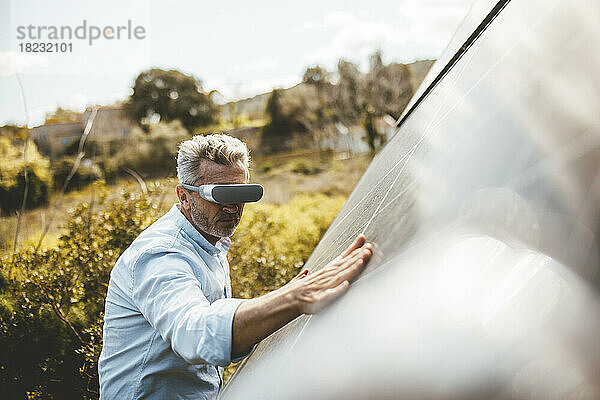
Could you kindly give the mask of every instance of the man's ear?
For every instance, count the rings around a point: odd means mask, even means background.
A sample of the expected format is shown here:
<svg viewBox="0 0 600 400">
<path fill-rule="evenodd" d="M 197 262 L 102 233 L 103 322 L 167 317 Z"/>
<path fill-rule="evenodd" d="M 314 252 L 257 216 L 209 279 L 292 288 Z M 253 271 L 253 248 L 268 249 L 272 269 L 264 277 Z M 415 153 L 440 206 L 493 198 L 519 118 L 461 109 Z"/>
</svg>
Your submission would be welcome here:
<svg viewBox="0 0 600 400">
<path fill-rule="evenodd" d="M 177 185 L 176 188 L 176 192 L 180 203 L 182 207 L 186 210 L 190 210 L 191 206 L 190 201 L 191 201 L 189 192 L 179 185 Z"/>
</svg>

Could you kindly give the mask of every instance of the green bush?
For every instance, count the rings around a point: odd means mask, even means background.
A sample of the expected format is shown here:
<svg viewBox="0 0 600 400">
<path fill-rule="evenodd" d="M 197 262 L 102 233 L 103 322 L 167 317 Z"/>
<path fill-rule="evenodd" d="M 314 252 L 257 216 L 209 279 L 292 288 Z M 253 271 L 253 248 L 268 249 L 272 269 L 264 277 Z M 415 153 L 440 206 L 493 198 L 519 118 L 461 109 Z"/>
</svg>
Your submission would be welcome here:
<svg viewBox="0 0 600 400">
<path fill-rule="evenodd" d="M 176 161 L 178 144 L 190 136 L 177 120 L 170 123 L 161 123 L 151 127 L 148 134 L 120 140 L 110 144 L 109 148 L 114 148 L 118 142 L 120 150 L 100 158 L 98 163 L 104 172 L 105 178 L 108 182 L 114 182 L 117 177 L 130 175 L 126 170 L 133 170 L 144 178 L 152 178 L 170 176 L 176 169 Z"/>
<path fill-rule="evenodd" d="M 171 171 L 176 171 L 176 165 L 177 145 L 179 141 L 177 138 L 157 137 L 152 140 L 148 140 L 131 145 L 125 148 L 114 156 L 113 160 L 116 164 L 121 176 L 126 175 L 126 170 L 130 169 L 145 177 L 157 177 L 168 176 Z"/>
<path fill-rule="evenodd" d="M 329 197 L 322 194 L 296 196 L 288 203 L 280 205 L 264 204 L 246 206 L 243 219 L 232 239 L 229 256 L 233 293 L 234 297 L 251 298 L 279 288 L 290 280 L 298 273 L 329 226 L 344 202 L 344 197 Z"/>
<path fill-rule="evenodd" d="M 90 159 L 86 159 L 81 162 L 66 188 L 66 192 L 82 189 L 86 186 L 99 179 L 103 178 L 103 174 L 98 165 L 94 164 L 89 165 L 85 162 Z M 57 190 L 61 190 L 64 185 L 67 178 L 71 172 L 75 161 L 73 158 L 64 158 L 52 163 L 52 171 L 55 184 Z"/>
<path fill-rule="evenodd" d="M 309 163 L 302 161 L 296 161 L 292 167 L 291 171 L 295 173 L 306 175 L 312 175 L 317 174 L 323 171 L 323 168 L 313 165 L 309 165 Z"/>
<path fill-rule="evenodd" d="M 85 397 L 96 398 L 97 381 L 94 350 L 101 341 L 97 333 L 110 272 L 119 255 L 142 230 L 159 216 L 153 191 L 148 197 L 123 192 L 121 199 L 110 204 L 104 210 L 90 213 L 89 205 L 84 203 L 75 208 L 57 247 L 36 252 L 30 249 L 18 252 L 12 262 L 10 256 L 3 257 L 0 262 L 0 382 L 5 398 L 22 398 L 28 395 L 43 398 L 72 399 Z"/>
<path fill-rule="evenodd" d="M 98 156 L 110 151 L 111 147 L 110 145 L 104 145 L 97 141 L 88 139 L 85 143 L 84 150 L 85 157 L 90 158 L 93 156 Z M 76 139 L 68 143 L 64 148 L 63 153 L 64 155 L 74 157 L 78 155 L 80 143 L 80 139 Z"/>
<path fill-rule="evenodd" d="M 301 269 L 342 206 L 345 200 L 344 196 L 330 197 L 321 194 L 297 196 L 288 203 L 280 205 L 262 204 L 246 206 L 241 224 L 232 238 L 232 243 L 228 254 L 231 275 L 233 296 L 240 298 L 253 298 L 283 286 L 299 273 Z M 224 370 L 224 380 L 226 383 L 235 371 L 238 365 L 231 365 Z"/>
<path fill-rule="evenodd" d="M 16 227 L 16 218 L 4 218 L 0 226 L 0 254 L 2 254 L 8 250 L 12 249 Z"/>
<path fill-rule="evenodd" d="M 12 262 L 10 255 L 0 259 L 0 382 L 5 398 L 42 398 L 69 399 L 98 397 L 97 364 L 102 342 L 102 312 L 110 272 L 117 259 L 138 234 L 162 214 L 159 203 L 161 189 L 149 184 L 149 195 L 123 191 L 120 199 L 104 205 L 105 195 L 101 196 L 99 210 L 91 211 L 88 204 L 82 203 L 74 209 L 56 248 L 35 251 L 31 249 L 19 251 Z M 304 195 L 282 205 L 258 204 L 247 206 L 240 226 L 233 239 L 229 254 L 234 297 L 254 297 L 282 286 L 298 273 L 345 200 L 341 197 L 332 198 L 324 195 Z M 234 368 L 227 369 L 228 377 Z"/>
<path fill-rule="evenodd" d="M 24 164 L 22 151 L 22 147 L 14 145 L 7 137 L 0 137 L 0 158 L 2 161 L 0 164 L 0 210 L 2 214 L 6 215 L 20 209 L 23 199 L 25 188 Z M 52 179 L 49 170 L 49 161 L 40 155 L 34 143 L 31 140 L 28 144 L 26 157 L 27 161 L 28 191 L 26 204 L 26 208 L 31 209 L 48 203 Z"/>
</svg>

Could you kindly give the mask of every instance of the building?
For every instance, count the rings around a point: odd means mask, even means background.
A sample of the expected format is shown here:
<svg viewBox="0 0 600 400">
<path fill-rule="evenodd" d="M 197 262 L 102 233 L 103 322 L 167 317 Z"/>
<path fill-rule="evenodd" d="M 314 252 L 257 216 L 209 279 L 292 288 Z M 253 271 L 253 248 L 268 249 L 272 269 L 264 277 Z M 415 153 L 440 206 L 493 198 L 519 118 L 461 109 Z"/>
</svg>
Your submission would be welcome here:
<svg viewBox="0 0 600 400">
<path fill-rule="evenodd" d="M 83 127 L 81 122 L 75 122 L 71 123 L 64 123 L 43 125 L 32 128 L 30 135 L 42 153 L 48 154 L 52 160 L 63 153 L 67 145 L 74 141 L 79 139 L 83 131 Z"/>
<path fill-rule="evenodd" d="M 126 138 L 136 131 L 142 132 L 140 128 L 123 114 L 123 105 L 113 105 L 100 107 L 92 125 L 88 139 L 98 141 L 107 141 Z M 83 121 L 87 122 L 93 109 L 89 106 L 83 114 Z"/>
<path fill-rule="evenodd" d="M 32 128 L 31 132 L 31 136 L 38 146 L 41 151 L 49 155 L 51 159 L 55 159 L 64 153 L 66 147 L 74 141 L 79 140 L 92 113 L 92 107 L 88 107 L 80 116 L 80 121 L 69 123 L 47 124 Z M 114 140 L 127 138 L 137 131 L 141 132 L 140 128 L 123 114 L 123 107 L 120 103 L 116 105 L 98 107 L 98 111 L 92 124 L 88 139 L 98 142 L 108 142 Z"/>
</svg>

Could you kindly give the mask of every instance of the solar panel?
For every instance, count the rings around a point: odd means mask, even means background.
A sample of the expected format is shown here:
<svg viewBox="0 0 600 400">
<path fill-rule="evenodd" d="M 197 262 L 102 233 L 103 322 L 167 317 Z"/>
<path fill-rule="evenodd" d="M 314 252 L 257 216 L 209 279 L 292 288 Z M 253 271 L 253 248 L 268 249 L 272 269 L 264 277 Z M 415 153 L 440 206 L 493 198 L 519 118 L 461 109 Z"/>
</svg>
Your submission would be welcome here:
<svg viewBox="0 0 600 400">
<path fill-rule="evenodd" d="M 397 132 L 374 160 L 306 264 L 311 271 L 321 268 L 362 232 L 377 246 L 374 258 L 346 295 L 321 314 L 298 318 L 262 342 L 239 369 L 222 394 L 224 399 L 428 398 L 600 398 L 600 342 L 596 338 L 600 323 L 598 295 L 600 184 L 600 3 L 592 0 L 478 1 L 406 109 Z"/>
</svg>

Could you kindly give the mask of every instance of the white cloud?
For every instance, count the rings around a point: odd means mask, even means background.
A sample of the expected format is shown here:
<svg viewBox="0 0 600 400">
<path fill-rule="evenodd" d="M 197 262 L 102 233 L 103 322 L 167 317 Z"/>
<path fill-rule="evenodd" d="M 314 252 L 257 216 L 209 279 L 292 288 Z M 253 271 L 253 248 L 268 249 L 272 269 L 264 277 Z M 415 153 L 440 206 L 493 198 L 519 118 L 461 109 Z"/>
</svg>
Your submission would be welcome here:
<svg viewBox="0 0 600 400">
<path fill-rule="evenodd" d="M 378 49 L 384 50 L 384 53 L 389 53 L 393 49 L 401 48 L 406 42 L 406 37 L 403 33 L 401 28 L 388 24 L 377 23 L 370 21 L 358 21 L 351 26 L 347 26 L 340 28 L 331 41 L 321 48 L 307 54 L 307 61 L 322 63 L 328 65 L 333 65 L 340 57 L 349 57 L 356 61 L 366 61 L 368 55 Z"/>
<path fill-rule="evenodd" d="M 275 68 L 279 66 L 279 62 L 275 59 L 271 58 L 265 58 L 256 61 L 244 64 L 237 65 L 232 69 L 236 72 L 243 71 L 253 71 L 260 70 L 271 69 Z"/>
<path fill-rule="evenodd" d="M 346 11 L 332 10 L 325 15 L 323 19 L 322 26 L 326 28 L 331 27 L 347 25 L 353 23 L 357 20 L 357 16 L 355 13 Z"/>
<path fill-rule="evenodd" d="M 301 34 L 307 31 L 309 31 L 318 28 L 318 24 L 315 23 L 311 21 L 305 21 L 302 25 L 297 26 L 292 30 L 296 34 Z"/>
<path fill-rule="evenodd" d="M 48 67 L 50 63 L 48 57 L 42 54 L 34 53 L 22 53 L 10 50 L 11 51 L 0 51 L 0 77 L 5 77 L 22 72 L 29 68 L 37 66 Z"/>
<path fill-rule="evenodd" d="M 462 20 L 466 15 L 473 0 L 430 0 L 418 2 L 411 0 L 403 0 L 397 7 L 401 23 L 407 25 L 412 33 L 426 35 L 430 37 L 447 37 L 452 35 Z"/>
<path fill-rule="evenodd" d="M 97 105 L 109 105 L 121 100 L 124 100 L 128 95 L 128 90 L 124 90 L 104 96 L 91 96 L 81 93 L 76 93 L 72 94 L 64 101 L 31 108 L 28 111 L 30 123 L 30 126 L 37 126 L 44 123 L 46 115 L 55 111 L 59 107 L 79 112 L 83 112 L 88 106 Z"/>
<path fill-rule="evenodd" d="M 452 35 L 466 14 L 472 0 L 404 0 L 398 6 L 392 22 L 377 20 L 364 11 L 350 12 L 333 11 L 325 15 L 322 21 L 312 24 L 313 29 L 326 28 L 337 29 L 333 36 L 324 46 L 306 54 L 307 63 L 320 63 L 333 67 L 340 57 L 348 57 L 365 65 L 368 55 L 379 49 L 388 57 L 407 61 L 427 57 L 438 57 L 448 43 Z"/>
<path fill-rule="evenodd" d="M 45 105 L 43 106 L 36 107 L 28 109 L 29 122 L 29 126 L 32 127 L 41 125 L 45 122 L 45 118 L 47 114 L 52 112 L 56 109 L 57 105 Z"/>
<path fill-rule="evenodd" d="M 306 21 L 301 25 L 298 26 L 293 29 L 293 33 L 300 34 L 312 30 L 331 28 L 350 25 L 358 21 L 362 18 L 368 17 L 369 13 L 367 10 L 359 10 L 352 12 L 340 10 L 331 10 L 325 14 L 321 20 L 317 21 Z"/>
<path fill-rule="evenodd" d="M 283 88 L 292 86 L 300 82 L 300 77 L 296 74 L 291 74 L 282 76 L 264 79 L 254 80 L 250 82 L 232 82 L 221 78 L 210 80 L 210 87 L 218 90 L 222 95 L 225 102 L 254 96 L 258 94 L 269 92 L 274 88 L 283 87 Z"/>
</svg>

